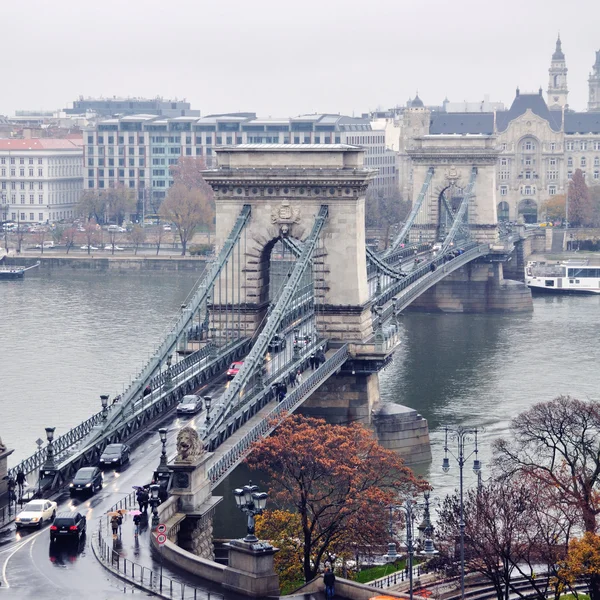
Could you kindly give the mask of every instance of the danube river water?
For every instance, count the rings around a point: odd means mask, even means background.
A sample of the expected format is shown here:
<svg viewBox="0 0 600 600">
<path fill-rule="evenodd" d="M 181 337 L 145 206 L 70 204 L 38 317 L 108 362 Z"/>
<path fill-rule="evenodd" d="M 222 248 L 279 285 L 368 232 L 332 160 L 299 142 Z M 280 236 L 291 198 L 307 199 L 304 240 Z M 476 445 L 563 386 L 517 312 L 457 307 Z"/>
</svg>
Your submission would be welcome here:
<svg viewBox="0 0 600 600">
<path fill-rule="evenodd" d="M 0 438 L 15 450 L 10 464 L 32 453 L 46 426 L 55 426 L 57 436 L 101 408 L 99 394 L 120 392 L 157 342 L 189 293 L 197 277 L 190 273 L 110 273 L 91 271 L 57 270 L 27 273 L 25 281 L 0 283 Z M 549 400 L 562 393 L 580 398 L 600 399 L 600 345 L 597 341 L 600 323 L 600 296 L 534 297 L 534 313 L 525 315 L 467 315 L 406 313 L 401 322 L 402 346 L 380 378 L 382 399 L 414 407 L 429 420 L 434 461 L 417 469 L 429 478 L 441 496 L 459 484 L 456 468 L 445 476 L 439 468 L 443 454 L 443 427 L 462 425 L 486 427 L 480 438 L 481 460 L 489 462 L 491 441 L 508 433 L 509 420 L 536 402 Z M 231 479 L 248 476 L 242 470 Z"/>
</svg>

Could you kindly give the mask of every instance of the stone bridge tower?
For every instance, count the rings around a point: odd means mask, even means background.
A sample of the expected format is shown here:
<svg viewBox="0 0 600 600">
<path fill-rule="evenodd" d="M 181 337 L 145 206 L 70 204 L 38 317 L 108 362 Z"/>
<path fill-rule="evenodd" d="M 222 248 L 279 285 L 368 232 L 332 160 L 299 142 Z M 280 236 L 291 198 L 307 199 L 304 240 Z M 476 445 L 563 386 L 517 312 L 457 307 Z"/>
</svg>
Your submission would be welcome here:
<svg viewBox="0 0 600 600">
<path fill-rule="evenodd" d="M 408 152 L 413 164 L 413 202 L 416 202 L 430 167 L 435 170 L 425 199 L 410 233 L 411 241 L 433 242 L 437 240 L 442 209 L 441 195 L 446 194 L 448 198 L 453 194 L 458 197 L 468 184 L 474 166 L 477 170 L 473 193 L 468 209 L 468 221 L 471 238 L 482 243 L 494 243 L 497 239 L 496 182 L 496 165 L 498 153 L 496 146 L 496 138 L 492 136 L 472 135 L 455 136 L 449 135 L 432 135 L 416 138 Z"/>
<path fill-rule="evenodd" d="M 358 147 L 343 145 L 244 145 L 218 148 L 219 169 L 204 172 L 204 177 L 214 190 L 216 206 L 216 248 L 221 247 L 245 204 L 251 205 L 251 217 L 246 227 L 247 245 L 242 265 L 245 277 L 240 302 L 244 306 L 246 335 L 251 335 L 263 319 L 269 304 L 269 262 L 272 249 L 282 235 L 301 241 L 308 236 L 321 206 L 328 205 L 329 213 L 322 235 L 323 242 L 313 260 L 319 275 L 315 282 L 317 299 L 319 306 L 317 325 L 322 334 L 334 340 L 361 341 L 372 334 L 371 312 L 367 306 L 369 295 L 366 267 L 365 240 L 365 196 L 368 185 L 377 172 L 363 168 L 363 151 Z"/>
</svg>

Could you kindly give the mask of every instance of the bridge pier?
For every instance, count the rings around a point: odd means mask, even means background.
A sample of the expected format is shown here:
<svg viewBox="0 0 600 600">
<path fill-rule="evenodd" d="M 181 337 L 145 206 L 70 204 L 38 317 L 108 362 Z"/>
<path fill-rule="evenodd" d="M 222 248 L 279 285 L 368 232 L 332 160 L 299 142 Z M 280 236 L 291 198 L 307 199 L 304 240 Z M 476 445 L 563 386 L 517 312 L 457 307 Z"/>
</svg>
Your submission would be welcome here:
<svg viewBox="0 0 600 600">
<path fill-rule="evenodd" d="M 495 262 L 471 262 L 452 273 L 415 299 L 408 310 L 432 312 L 480 313 L 492 312 L 499 313 L 531 312 L 533 308 L 531 292 L 523 283 L 503 278 L 503 263 Z"/>
</svg>

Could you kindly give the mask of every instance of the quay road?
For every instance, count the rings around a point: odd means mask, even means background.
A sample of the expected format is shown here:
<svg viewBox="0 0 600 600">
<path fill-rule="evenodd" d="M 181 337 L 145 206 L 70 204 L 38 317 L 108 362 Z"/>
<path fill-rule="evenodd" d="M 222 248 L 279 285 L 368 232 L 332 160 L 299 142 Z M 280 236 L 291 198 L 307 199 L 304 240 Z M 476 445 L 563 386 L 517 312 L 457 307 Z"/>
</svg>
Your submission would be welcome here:
<svg viewBox="0 0 600 600">
<path fill-rule="evenodd" d="M 48 524 L 39 531 L 23 529 L 16 533 L 13 540 L 0 547 L 0 597 L 73 600 L 83 598 L 94 600 L 117 598 L 125 593 L 144 593 L 111 576 L 95 558 L 91 546 L 91 539 L 97 528 L 97 521 L 110 507 L 133 491 L 132 486 L 149 482 L 159 462 L 162 447 L 156 429 L 149 432 L 146 440 L 132 450 L 130 462 L 119 470 L 105 470 L 103 489 L 88 498 L 70 498 L 67 489 L 55 500 L 59 503 L 57 512 L 77 510 L 87 517 L 87 534 L 80 544 L 56 544 L 50 547 Z M 151 554 L 148 529 L 139 535 L 139 547 L 135 548 L 126 542 L 134 536 L 124 536 L 123 553 L 128 559 L 158 571 L 161 567 Z M 237 595 L 224 592 L 220 587 L 193 577 L 163 565 L 164 576 L 216 593 L 214 598 L 237 599 Z M 176 418 L 164 426 L 168 429 L 167 446 L 167 455 L 172 456 L 175 452 L 177 431 L 186 424 L 199 428 L 205 420 L 204 410 L 191 418 Z M 217 388 L 213 385 L 199 391 L 200 395 L 222 393 L 224 381 Z M 122 526 L 133 528 L 132 519 L 127 519 Z"/>
</svg>

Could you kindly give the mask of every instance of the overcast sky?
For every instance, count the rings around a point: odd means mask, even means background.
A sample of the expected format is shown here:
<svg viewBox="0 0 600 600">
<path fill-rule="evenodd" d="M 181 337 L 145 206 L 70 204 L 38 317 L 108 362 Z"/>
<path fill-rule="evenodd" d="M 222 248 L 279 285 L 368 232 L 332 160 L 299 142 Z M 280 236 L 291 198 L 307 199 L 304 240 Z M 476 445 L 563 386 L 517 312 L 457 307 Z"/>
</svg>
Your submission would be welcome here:
<svg viewBox="0 0 600 600">
<path fill-rule="evenodd" d="M 447 96 L 451 101 L 480 101 L 485 94 L 510 106 L 517 86 L 524 92 L 547 88 L 549 63 L 559 29 L 567 62 L 570 107 L 585 111 L 588 94 L 587 79 L 600 44 L 600 2 L 596 0 L 393 0 L 304 0 L 295 3 L 290 0 L 42 0 L 1 1 L 0 114 L 12 114 L 19 109 L 59 109 L 80 97 L 142 96 L 186 99 L 204 114 L 231 111 L 251 111 L 263 116 L 289 116 L 309 112 L 356 113 L 403 103 L 418 90 L 425 103 L 438 104 Z"/>
</svg>

